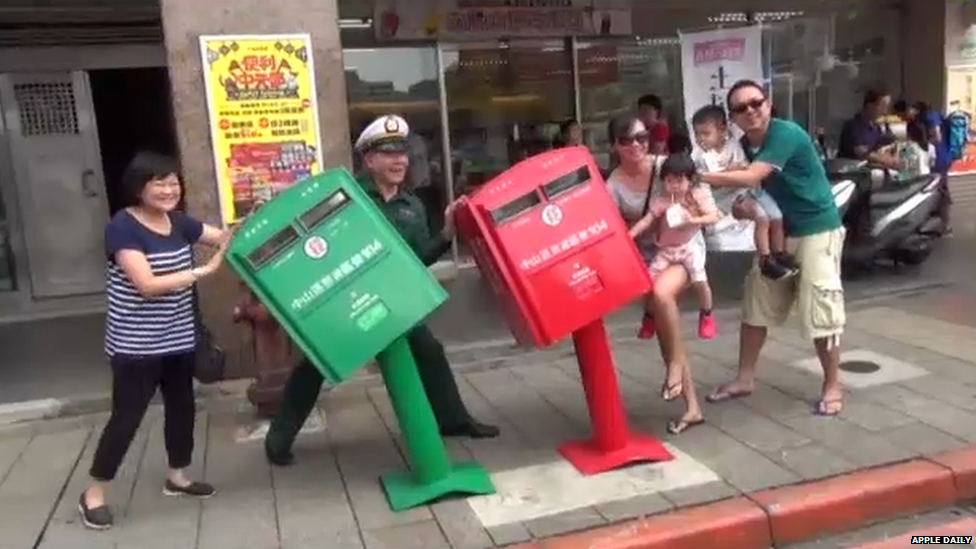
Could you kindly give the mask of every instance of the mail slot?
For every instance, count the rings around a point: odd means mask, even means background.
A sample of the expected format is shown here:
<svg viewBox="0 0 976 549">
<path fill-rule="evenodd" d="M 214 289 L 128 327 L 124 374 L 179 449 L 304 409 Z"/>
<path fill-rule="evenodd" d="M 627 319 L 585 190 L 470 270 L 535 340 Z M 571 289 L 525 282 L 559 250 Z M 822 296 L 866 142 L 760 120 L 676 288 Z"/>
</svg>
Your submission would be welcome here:
<svg viewBox="0 0 976 549">
<path fill-rule="evenodd" d="M 369 197 L 345 169 L 332 169 L 292 187 L 264 206 L 244 222 L 229 245 L 227 261 L 266 306 L 315 366 L 333 383 L 341 382 L 421 321 L 446 300 L 447 295 Z"/>
<path fill-rule="evenodd" d="M 547 346 L 650 291 L 652 281 L 608 191 L 596 164 L 586 147 L 575 147 L 554 150 L 523 161 L 489 182 L 464 201 L 457 214 L 458 228 L 471 247 L 476 263 L 498 296 L 513 333 L 520 343 Z"/>
</svg>

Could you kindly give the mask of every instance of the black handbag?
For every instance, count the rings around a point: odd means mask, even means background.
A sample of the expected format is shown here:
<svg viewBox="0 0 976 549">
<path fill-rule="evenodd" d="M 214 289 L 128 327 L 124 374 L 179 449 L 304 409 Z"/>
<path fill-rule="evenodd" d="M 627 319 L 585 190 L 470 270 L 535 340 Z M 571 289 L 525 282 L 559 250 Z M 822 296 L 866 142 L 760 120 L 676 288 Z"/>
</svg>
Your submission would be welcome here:
<svg viewBox="0 0 976 549">
<path fill-rule="evenodd" d="M 215 383 L 223 380 L 225 375 L 226 361 L 226 353 L 215 342 L 211 333 L 204 323 L 199 304 L 199 298 L 196 285 L 193 285 L 193 308 L 196 330 L 196 342 L 194 376 L 200 383 L 207 384 Z"/>
</svg>

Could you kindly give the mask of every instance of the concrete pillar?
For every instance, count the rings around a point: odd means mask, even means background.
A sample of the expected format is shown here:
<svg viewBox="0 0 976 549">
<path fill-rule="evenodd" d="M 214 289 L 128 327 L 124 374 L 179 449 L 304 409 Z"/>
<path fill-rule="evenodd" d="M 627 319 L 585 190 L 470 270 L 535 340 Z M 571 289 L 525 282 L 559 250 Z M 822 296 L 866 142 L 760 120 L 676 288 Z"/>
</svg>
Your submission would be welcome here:
<svg viewBox="0 0 976 549">
<path fill-rule="evenodd" d="M 160 0 L 167 58 L 172 87 L 175 119 L 186 185 L 187 202 L 190 213 L 205 221 L 217 224 L 220 220 L 216 182 L 199 41 L 200 35 L 241 34 L 304 33 L 311 34 L 319 112 L 322 149 L 326 166 L 351 165 L 347 103 L 336 0 L 292 0 L 287 6 L 263 0 Z M 229 379 L 255 375 L 248 331 L 244 326 L 232 324 L 232 310 L 242 297 L 236 277 L 226 268 L 221 273 L 201 286 L 201 303 L 204 315 L 217 340 L 229 353 Z"/>
<path fill-rule="evenodd" d="M 925 101 L 938 108 L 944 108 L 945 95 L 946 35 L 947 22 L 946 18 L 947 0 L 905 0 L 902 10 L 903 62 L 902 76 L 904 97 L 911 101 Z"/>
</svg>

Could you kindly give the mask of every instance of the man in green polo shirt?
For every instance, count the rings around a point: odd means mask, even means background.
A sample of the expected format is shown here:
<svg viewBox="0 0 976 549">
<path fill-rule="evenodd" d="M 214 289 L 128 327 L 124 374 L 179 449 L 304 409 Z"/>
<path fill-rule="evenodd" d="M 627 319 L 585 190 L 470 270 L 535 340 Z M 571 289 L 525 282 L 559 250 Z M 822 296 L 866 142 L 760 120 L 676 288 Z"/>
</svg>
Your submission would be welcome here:
<svg viewBox="0 0 976 549">
<path fill-rule="evenodd" d="M 365 171 L 358 181 L 422 262 L 426 265 L 434 264 L 450 247 L 454 231 L 453 220 L 454 205 L 449 206 L 445 214 L 445 230 L 431 236 L 428 226 L 426 212 L 421 201 L 404 186 L 407 174 L 409 129 L 406 121 L 398 116 L 390 115 L 378 118 L 363 131 L 355 145 L 355 150 L 363 156 Z M 407 334 L 407 340 L 416 361 L 420 376 L 442 435 L 451 437 L 494 438 L 500 433 L 497 427 L 481 423 L 472 418 L 462 400 L 443 347 L 426 325 L 422 322 Z M 324 380 L 321 374 L 308 360 L 303 360 L 293 370 L 285 387 L 280 410 L 272 422 L 265 441 L 267 458 L 275 465 L 288 466 L 294 459 L 291 448 L 296 436 L 314 407 Z"/>
<path fill-rule="evenodd" d="M 802 128 L 793 122 L 771 117 L 771 104 L 762 87 L 755 82 L 743 80 L 733 85 L 727 97 L 728 108 L 734 121 L 744 131 L 750 165 L 743 169 L 702 175 L 704 182 L 716 187 L 764 188 L 775 200 L 782 211 L 790 249 L 799 265 L 799 276 L 776 281 L 763 277 L 756 268 L 748 275 L 743 303 L 738 372 L 736 379 L 710 393 L 709 402 L 720 402 L 749 395 L 753 389 L 757 362 L 770 326 L 783 325 L 795 306 L 804 336 L 813 340 L 824 374 L 821 398 L 816 407 L 817 414 L 834 416 L 843 408 L 843 395 L 838 380 L 841 336 L 846 320 L 841 272 L 841 258 L 845 234 L 827 177 L 812 140 Z"/>
</svg>

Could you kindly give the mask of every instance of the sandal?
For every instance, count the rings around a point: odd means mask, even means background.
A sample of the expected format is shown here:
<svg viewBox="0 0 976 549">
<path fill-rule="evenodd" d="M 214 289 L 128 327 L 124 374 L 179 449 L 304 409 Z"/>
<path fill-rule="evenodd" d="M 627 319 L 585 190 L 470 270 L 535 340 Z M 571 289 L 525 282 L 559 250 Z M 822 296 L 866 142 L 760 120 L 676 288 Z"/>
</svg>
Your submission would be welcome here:
<svg viewBox="0 0 976 549">
<path fill-rule="evenodd" d="M 838 415 L 843 409 L 843 397 L 837 397 L 830 399 L 822 399 L 818 401 L 815 410 L 815 415 L 826 417 L 833 417 Z M 837 406 L 836 409 L 832 407 Z"/>
<path fill-rule="evenodd" d="M 683 383 L 680 381 L 670 385 L 667 384 L 667 380 L 665 380 L 661 389 L 661 395 L 662 399 L 668 402 L 672 401 L 682 396 L 683 392 Z"/>
<path fill-rule="evenodd" d="M 694 427 L 705 424 L 706 420 L 703 418 L 691 419 L 687 419 L 683 418 L 669 421 L 667 425 L 667 430 L 670 435 L 678 435 Z"/>
<path fill-rule="evenodd" d="M 745 390 L 741 389 L 737 390 L 733 390 L 729 385 L 724 385 L 714 391 L 706 396 L 706 401 L 713 404 L 725 402 L 749 396 L 752 394 L 752 390 Z"/>
</svg>

